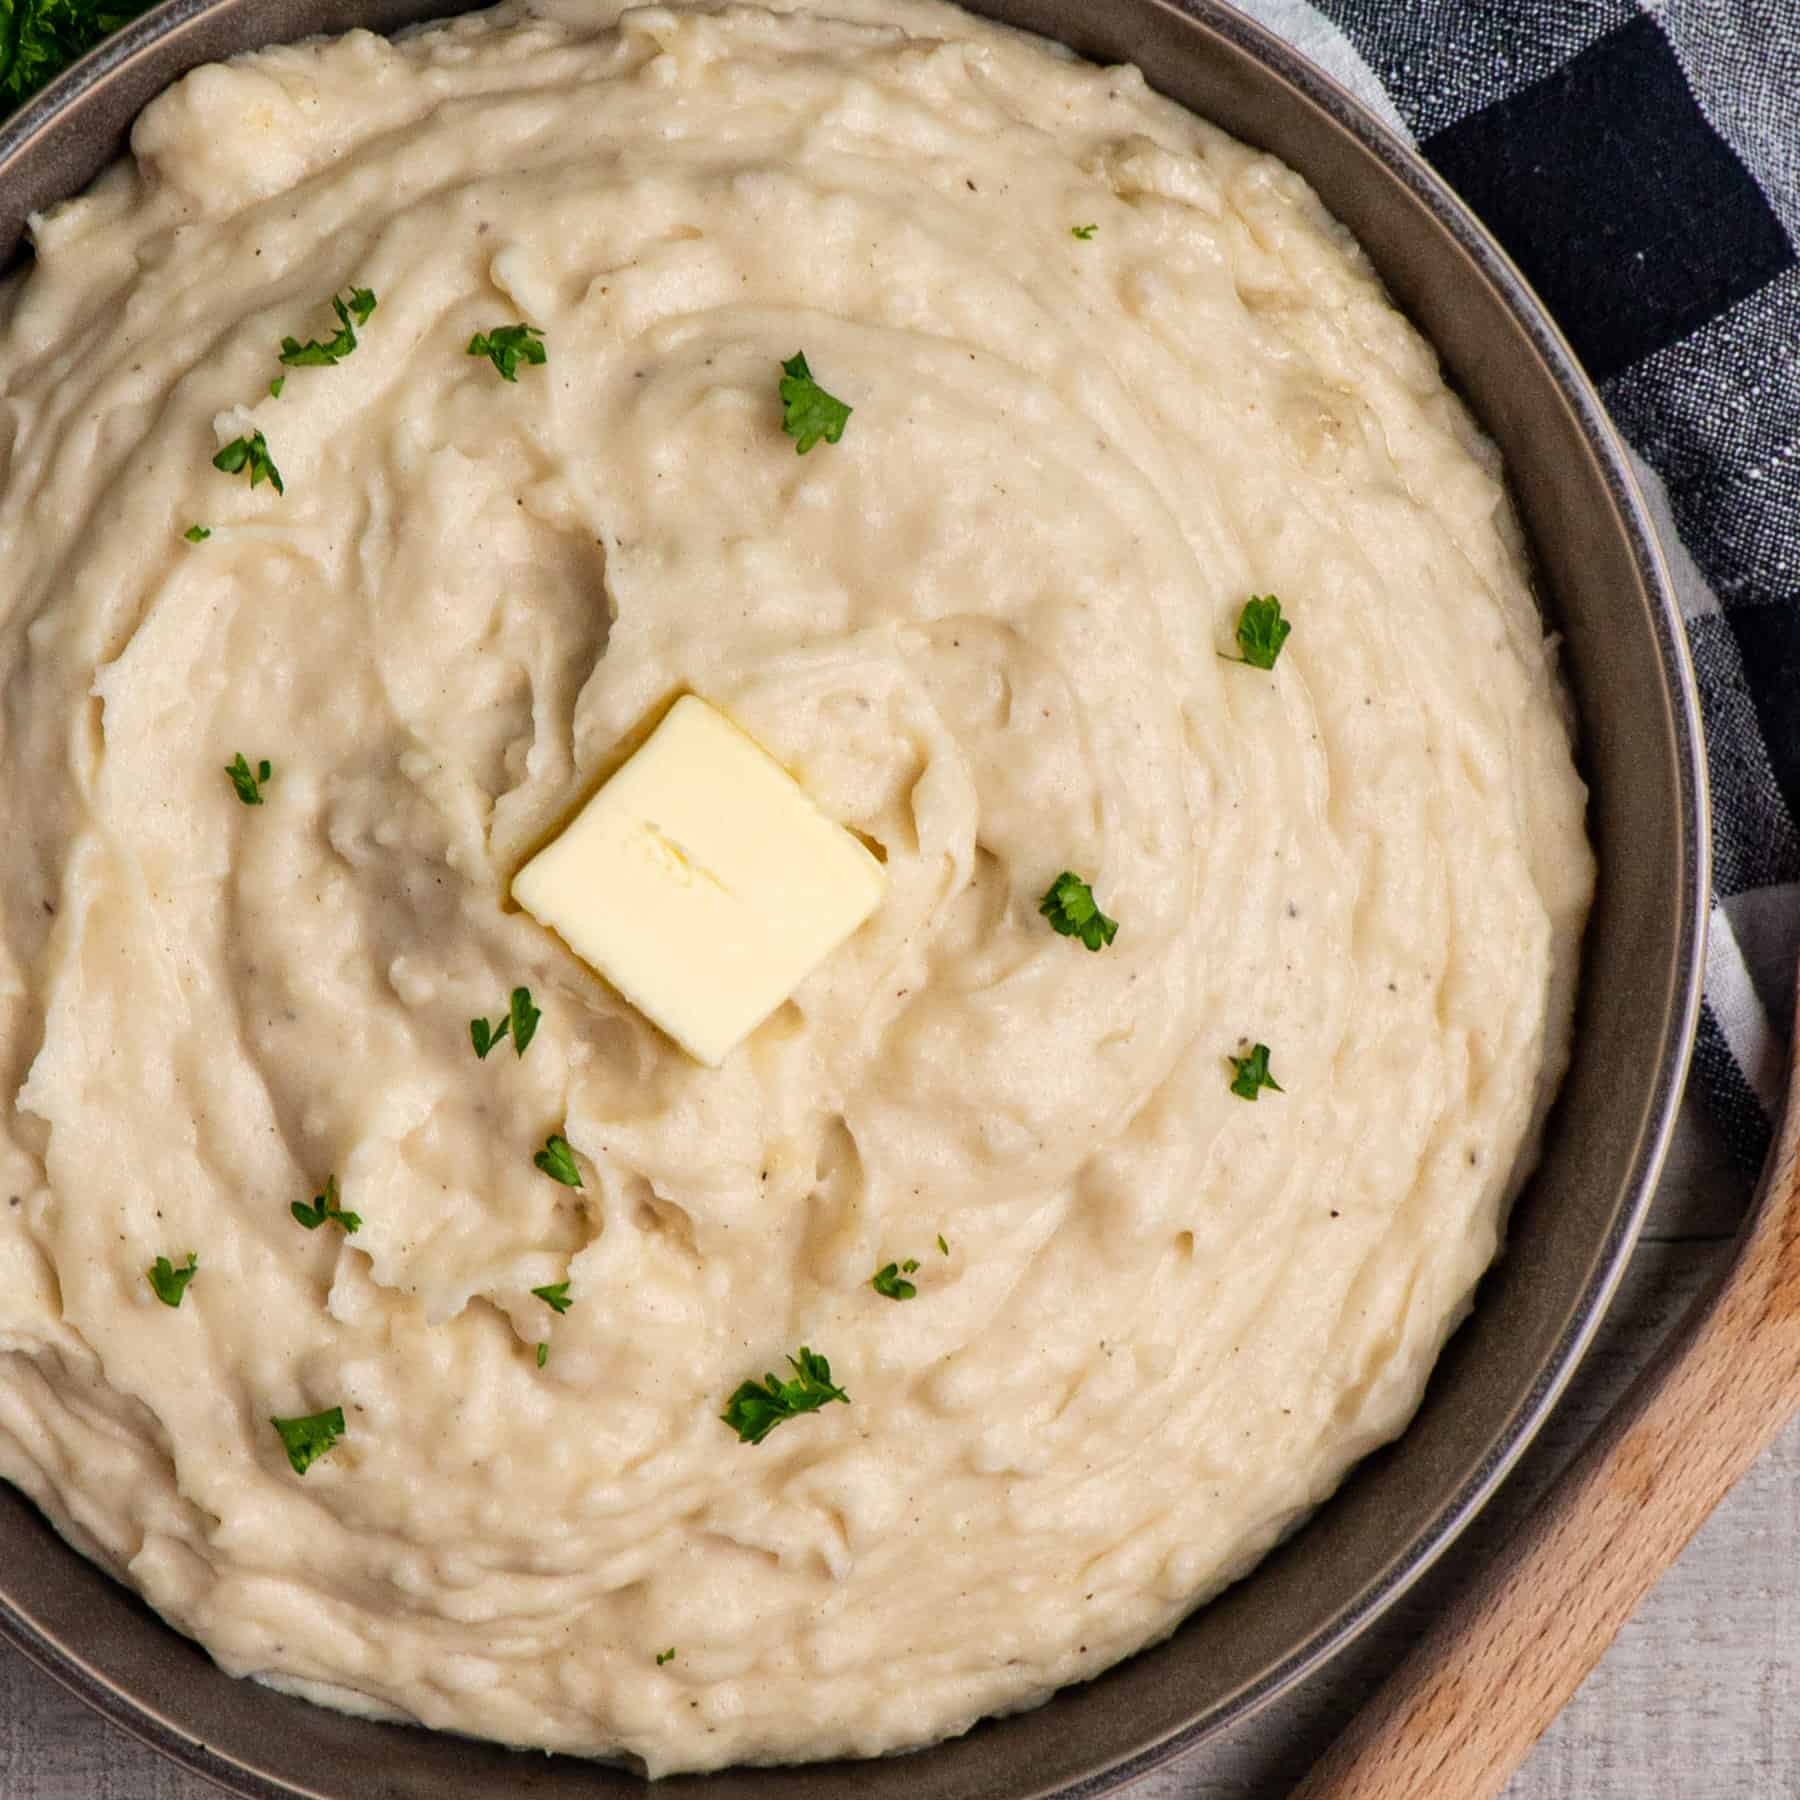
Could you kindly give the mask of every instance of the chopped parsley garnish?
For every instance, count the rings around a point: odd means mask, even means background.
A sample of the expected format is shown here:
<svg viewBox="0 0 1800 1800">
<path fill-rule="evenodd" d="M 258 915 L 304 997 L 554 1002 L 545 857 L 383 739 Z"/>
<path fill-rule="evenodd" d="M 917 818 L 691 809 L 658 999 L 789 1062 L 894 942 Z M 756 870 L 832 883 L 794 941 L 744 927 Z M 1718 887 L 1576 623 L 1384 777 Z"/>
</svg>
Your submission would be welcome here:
<svg viewBox="0 0 1800 1800">
<path fill-rule="evenodd" d="M 185 1290 L 197 1270 L 197 1256 L 190 1251 L 185 1267 L 175 1266 L 166 1256 L 158 1256 L 153 1265 L 145 1273 L 158 1299 L 168 1307 L 176 1308 L 180 1306 Z"/>
<path fill-rule="evenodd" d="M 246 805 L 263 805 L 261 786 L 272 778 L 272 764 L 266 759 L 261 760 L 253 769 L 240 751 L 225 769 L 241 802 Z"/>
<path fill-rule="evenodd" d="M 334 366 L 356 350 L 358 342 L 352 319 L 353 314 L 356 325 L 366 325 L 377 304 L 375 294 L 367 288 L 352 288 L 348 300 L 334 295 L 331 303 L 339 323 L 339 330 L 328 340 L 311 339 L 303 344 L 292 336 L 283 337 L 279 361 L 287 367 Z M 271 385 L 271 393 L 279 397 L 280 381 Z"/>
<path fill-rule="evenodd" d="M 1091 240 L 1096 233 L 1098 228 L 1097 224 L 1091 224 L 1071 226 L 1071 235 L 1077 239 L 1084 241 Z"/>
<path fill-rule="evenodd" d="M 908 1259 L 903 1263 L 891 1262 L 879 1269 L 871 1279 L 871 1285 L 877 1293 L 894 1300 L 906 1300 L 917 1296 L 917 1285 L 903 1277 L 916 1272 L 920 1266 L 917 1259 Z"/>
<path fill-rule="evenodd" d="M 1284 1092 L 1269 1072 L 1270 1047 L 1257 1042 L 1246 1056 L 1227 1058 L 1234 1073 L 1230 1086 L 1231 1092 L 1244 1099 L 1253 1102 L 1257 1099 L 1259 1090 L 1265 1087 L 1277 1092 Z"/>
<path fill-rule="evenodd" d="M 802 1345 L 797 1355 L 787 1358 L 796 1375 L 786 1380 L 770 1372 L 761 1384 L 746 1379 L 732 1395 L 721 1417 L 746 1444 L 759 1444 L 776 1425 L 834 1401 L 849 1403 L 849 1395 L 832 1383 L 828 1360 Z"/>
<path fill-rule="evenodd" d="M 565 1186 L 579 1189 L 583 1185 L 571 1147 L 564 1136 L 553 1134 L 547 1138 L 545 1147 L 533 1156 L 534 1165 L 542 1172 Z"/>
<path fill-rule="evenodd" d="M 511 991 L 509 1002 L 509 1018 L 516 1055 L 522 1057 L 533 1037 L 542 1012 L 533 1005 L 529 989 L 525 987 L 518 987 Z"/>
<path fill-rule="evenodd" d="M 547 1342 L 539 1341 L 536 1346 L 536 1366 L 540 1369 L 544 1368 L 548 1360 L 549 1346 Z"/>
<path fill-rule="evenodd" d="M 313 1462 L 328 1452 L 346 1432 L 345 1418 L 341 1406 L 335 1406 L 315 1414 L 286 1419 L 271 1417 L 270 1421 L 283 1442 L 290 1463 L 296 1474 L 304 1475 Z"/>
<path fill-rule="evenodd" d="M 944 1236 L 940 1233 L 936 1239 L 937 1246 L 941 1253 L 948 1256 L 950 1252 L 947 1242 Z"/>
<path fill-rule="evenodd" d="M 465 352 L 470 356 L 488 356 L 504 381 L 515 382 L 520 361 L 532 366 L 542 366 L 548 361 L 542 330 L 520 323 L 474 334 Z"/>
<path fill-rule="evenodd" d="M 783 375 L 778 385 L 779 396 L 784 405 L 783 432 L 796 439 L 796 454 L 804 455 L 822 439 L 829 444 L 838 443 L 853 409 L 828 393 L 813 380 L 804 354 L 796 351 L 795 356 L 781 364 Z"/>
<path fill-rule="evenodd" d="M 469 1024 L 472 1045 L 478 1058 L 482 1059 L 510 1033 L 517 1055 L 522 1057 L 535 1033 L 542 1012 L 532 1004 L 530 989 L 518 986 L 510 995 L 508 1014 L 491 1027 L 484 1018 L 472 1019 Z"/>
<path fill-rule="evenodd" d="M 1292 628 L 1291 623 L 1281 617 L 1280 601 L 1274 596 L 1253 596 L 1241 610 L 1235 633 L 1241 654 L 1235 658 L 1225 657 L 1226 661 L 1238 661 L 1263 670 L 1272 669 Z"/>
<path fill-rule="evenodd" d="M 1065 870 L 1054 881 L 1040 902 L 1039 910 L 1058 934 L 1077 937 L 1090 951 L 1097 952 L 1114 941 L 1118 927 L 1117 922 L 1100 910 L 1089 884 L 1073 873 Z"/>
<path fill-rule="evenodd" d="M 555 1313 L 562 1316 L 574 1304 L 568 1293 L 570 1280 L 533 1288 L 529 1290 Z"/>
<path fill-rule="evenodd" d="M 269 453 L 264 434 L 259 429 L 247 437 L 241 436 L 222 447 L 212 459 L 212 465 L 223 473 L 234 474 L 247 470 L 252 489 L 266 479 L 271 483 L 278 495 L 285 492 L 281 475 Z"/>
<path fill-rule="evenodd" d="M 310 1231 L 328 1223 L 339 1225 L 347 1234 L 355 1234 L 362 1222 L 359 1214 L 341 1209 L 335 1175 L 328 1176 L 323 1194 L 315 1196 L 311 1207 L 298 1201 L 291 1203 L 290 1211 L 295 1220 Z"/>
<path fill-rule="evenodd" d="M 210 529 L 198 523 L 190 525 L 183 535 L 187 542 L 196 544 L 207 540 L 212 534 Z"/>
<path fill-rule="evenodd" d="M 676 1649 L 672 1647 L 657 1655 L 655 1659 L 657 1666 L 661 1667 L 675 1659 Z"/>
</svg>

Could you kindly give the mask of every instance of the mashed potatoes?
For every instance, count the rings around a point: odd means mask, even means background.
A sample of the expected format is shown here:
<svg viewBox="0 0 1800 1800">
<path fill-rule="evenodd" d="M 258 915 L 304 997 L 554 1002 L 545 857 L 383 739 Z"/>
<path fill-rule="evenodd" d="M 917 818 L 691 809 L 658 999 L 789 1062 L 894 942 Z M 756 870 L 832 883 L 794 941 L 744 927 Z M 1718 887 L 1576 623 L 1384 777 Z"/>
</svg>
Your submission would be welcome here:
<svg viewBox="0 0 1800 1800">
<path fill-rule="evenodd" d="M 1566 1047 L 1574 957 L 1592 881 L 1580 786 L 1496 462 L 1351 243 L 1294 174 L 1150 95 L 1133 71 L 1085 66 L 921 0 L 702 10 L 557 0 L 387 42 L 364 33 L 196 71 L 143 114 L 129 162 L 36 226 L 37 268 L 0 296 L 0 1082 L 0 1472 L 228 1669 L 353 1709 L 670 1770 L 915 1746 L 1097 1672 L 1241 1574 L 1369 1449 L 1400 1431 L 1483 1266 Z M 717 703 L 886 859 L 883 905 L 718 1072 L 694 1064 L 505 899 L 510 878 L 677 690 Z M 808 1345 L 848 1395 L 745 1443 L 720 1417 L 732 1392 Z M 776 385 L 794 352 L 853 413 L 840 439 L 795 455 Z M 1119 935 L 1098 954 L 1051 930 L 1037 901 L 1063 869 L 1088 878 Z M 1228 660 L 1249 597 L 1277 594 L 1294 632 L 1272 670 Z M 526 1053 L 470 1046 L 521 985 L 542 1015 Z M 272 1424 L 340 1409 L 344 1430 L 302 1474 Z M 511 382 L 469 340 L 517 324 L 543 334 Z M 1260 1042 L 1279 1087 L 1245 1103 L 1228 1060 Z M 344 352 L 330 301 L 368 290 Z M 146 1269 L 195 1267 L 171 1307 Z M 579 1188 L 533 1159 L 564 1137 Z M 343 352 L 284 368 L 284 337 Z"/>
</svg>

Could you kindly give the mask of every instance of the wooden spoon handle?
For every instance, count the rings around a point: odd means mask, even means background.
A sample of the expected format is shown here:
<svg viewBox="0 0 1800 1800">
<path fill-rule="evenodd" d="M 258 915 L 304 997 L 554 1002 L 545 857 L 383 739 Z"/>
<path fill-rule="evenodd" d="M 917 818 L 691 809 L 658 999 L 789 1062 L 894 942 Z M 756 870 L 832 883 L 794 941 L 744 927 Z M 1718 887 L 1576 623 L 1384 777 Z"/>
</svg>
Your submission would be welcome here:
<svg viewBox="0 0 1800 1800">
<path fill-rule="evenodd" d="M 1800 1108 L 1791 1098 L 1783 1141 L 1766 1179 L 1760 1203 L 1721 1286 L 1699 1300 L 1552 1490 L 1490 1564 L 1456 1597 L 1298 1788 L 1292 1800 L 1491 1800 L 1602 1655 L 1640 1600 L 1800 1403 Z"/>
</svg>

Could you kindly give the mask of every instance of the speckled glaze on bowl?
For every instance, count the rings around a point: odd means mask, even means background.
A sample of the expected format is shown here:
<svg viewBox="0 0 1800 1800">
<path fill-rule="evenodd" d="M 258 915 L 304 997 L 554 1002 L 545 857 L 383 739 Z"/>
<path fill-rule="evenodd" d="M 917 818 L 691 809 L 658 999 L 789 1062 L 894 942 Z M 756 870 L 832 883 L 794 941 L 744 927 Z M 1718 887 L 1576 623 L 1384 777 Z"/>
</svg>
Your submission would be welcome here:
<svg viewBox="0 0 1800 1800">
<path fill-rule="evenodd" d="M 1706 811 L 1696 703 L 1675 605 L 1631 475 L 1592 389 L 1520 276 L 1450 192 L 1360 105 L 1275 39 L 1217 0 L 973 0 L 973 9 L 1057 39 L 1100 62 L 1135 61 L 1158 89 L 1301 170 L 1358 238 L 1505 456 L 1577 708 L 1601 880 L 1585 950 L 1575 1061 L 1501 1258 L 1437 1368 L 1417 1419 L 1400 1442 L 1370 1458 L 1306 1528 L 1166 1642 L 1048 1703 L 909 1758 L 667 1779 L 657 1800 L 1093 1800 L 1244 1715 L 1331 1656 L 1422 1573 L 1475 1512 L 1539 1427 L 1596 1327 L 1629 1253 L 1662 1158 L 1695 1027 L 1706 900 Z M 59 1540 L 25 1499 L 0 1486 L 0 1633 L 116 1723 L 226 1790 L 245 1796 L 475 1800 L 495 1795 L 641 1799 L 644 1783 L 626 1773 L 338 1715 L 222 1675 L 202 1652 Z M 259 45 L 360 26 L 387 31 L 454 9 L 446 0 L 167 0 L 77 66 L 0 129 L 0 263 L 13 251 L 28 212 L 79 191 L 120 149 L 137 109 L 188 68 Z"/>
</svg>

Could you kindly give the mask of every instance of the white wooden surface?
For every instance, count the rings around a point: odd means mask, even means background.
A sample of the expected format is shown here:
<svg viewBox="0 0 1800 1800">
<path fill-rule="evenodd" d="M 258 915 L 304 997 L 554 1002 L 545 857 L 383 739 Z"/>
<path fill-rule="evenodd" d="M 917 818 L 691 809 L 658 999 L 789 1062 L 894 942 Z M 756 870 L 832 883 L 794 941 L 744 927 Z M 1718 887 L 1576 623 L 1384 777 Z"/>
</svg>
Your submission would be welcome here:
<svg viewBox="0 0 1800 1800">
<path fill-rule="evenodd" d="M 1639 1614 L 1507 1791 L 1507 1800 L 1790 1800 L 1800 1791 L 1800 1429 L 1791 1428 L 1703 1532 Z M 1455 1580 L 1520 1513 L 1624 1386 L 1662 1332 L 1715 1268 L 1749 1194 L 1702 1127 L 1690 1120 L 1621 1296 L 1551 1426 L 1478 1522 L 1406 1602 L 1332 1667 L 1234 1732 L 1136 1784 L 1128 1800 L 1278 1800 Z M 0 1646 L 0 1796 L 5 1800 L 200 1800 L 215 1790 L 179 1773 L 87 1710 L 16 1655 Z"/>
</svg>

